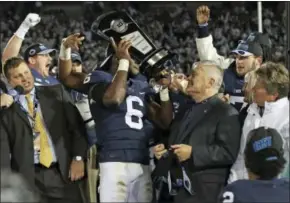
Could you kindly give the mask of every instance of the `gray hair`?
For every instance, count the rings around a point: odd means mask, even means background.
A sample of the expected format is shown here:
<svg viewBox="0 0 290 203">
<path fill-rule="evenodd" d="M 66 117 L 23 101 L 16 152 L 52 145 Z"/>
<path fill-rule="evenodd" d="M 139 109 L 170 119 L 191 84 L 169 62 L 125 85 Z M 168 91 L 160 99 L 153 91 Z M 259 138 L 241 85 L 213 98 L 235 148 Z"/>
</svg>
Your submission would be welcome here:
<svg viewBox="0 0 290 203">
<path fill-rule="evenodd" d="M 214 86 L 216 90 L 219 90 L 221 88 L 223 81 L 223 70 L 216 62 L 208 60 L 204 60 L 197 62 L 193 64 L 192 69 L 192 70 L 199 66 L 200 65 L 207 75 L 207 77 L 212 78 L 216 81 L 215 82 Z"/>
<path fill-rule="evenodd" d="M 31 190 L 30 190 L 28 186 L 24 180 L 19 174 L 13 173 L 9 170 L 2 170 L 1 168 L 1 197 L 0 201 L 3 202 L 39 202 L 39 199 L 37 195 Z"/>
</svg>

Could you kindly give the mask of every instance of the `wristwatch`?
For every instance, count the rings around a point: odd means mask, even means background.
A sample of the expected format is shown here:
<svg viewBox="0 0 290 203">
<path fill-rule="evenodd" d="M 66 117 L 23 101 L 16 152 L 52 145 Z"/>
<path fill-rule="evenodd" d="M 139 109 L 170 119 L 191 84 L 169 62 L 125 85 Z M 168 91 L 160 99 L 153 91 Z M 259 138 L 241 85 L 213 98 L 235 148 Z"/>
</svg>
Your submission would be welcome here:
<svg viewBox="0 0 290 203">
<path fill-rule="evenodd" d="M 80 156 L 75 156 L 74 159 L 76 161 L 82 161 L 84 159 Z"/>
</svg>

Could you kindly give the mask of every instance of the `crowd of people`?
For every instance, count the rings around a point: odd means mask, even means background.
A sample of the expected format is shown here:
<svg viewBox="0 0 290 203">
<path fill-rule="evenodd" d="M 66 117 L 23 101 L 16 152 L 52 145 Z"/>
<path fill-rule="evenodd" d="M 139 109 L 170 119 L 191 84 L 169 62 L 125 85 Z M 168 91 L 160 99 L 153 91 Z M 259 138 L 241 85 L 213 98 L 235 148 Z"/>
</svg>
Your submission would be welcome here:
<svg viewBox="0 0 290 203">
<path fill-rule="evenodd" d="M 194 11 L 189 9 L 183 4 L 177 8 L 170 10 L 165 6 L 164 9 L 154 8 L 147 11 L 139 11 L 130 3 L 108 6 L 100 2 L 94 4 L 102 4 L 97 11 L 90 3 L 83 11 L 84 15 L 72 19 L 66 14 L 64 10 L 51 10 L 42 14 L 42 20 L 38 27 L 34 29 L 29 33 L 21 51 L 23 52 L 28 45 L 32 42 L 41 42 L 45 44 L 49 47 L 59 49 L 59 44 L 61 39 L 71 33 L 81 32 L 86 34 L 86 38 L 80 51 L 86 68 L 92 69 L 96 63 L 100 63 L 105 57 L 104 53 L 107 46 L 102 40 L 97 40 L 91 33 L 90 26 L 93 20 L 103 12 L 112 9 L 126 9 L 135 20 L 156 45 L 165 47 L 178 54 L 178 66 L 182 72 L 186 72 L 191 64 L 199 60 L 196 45 L 194 40 L 197 36 L 196 29 L 196 23 Z M 231 50 L 237 45 L 239 40 L 244 39 L 250 33 L 258 30 L 257 10 L 256 3 L 228 6 L 224 2 L 220 7 L 214 8 L 211 21 L 211 28 L 214 40 L 214 44 L 220 54 L 224 56 L 228 56 Z M 278 8 L 264 6 L 263 11 L 263 24 L 264 32 L 268 33 L 273 43 L 273 60 L 277 62 L 282 62 L 285 60 L 286 26 L 281 26 L 281 23 L 286 25 L 285 19 L 286 11 Z M 12 10 L 5 12 L 4 18 L 1 22 L 1 46 L 2 50 L 17 27 L 25 16 L 20 16 Z M 215 14 L 221 7 L 223 12 Z"/>
<path fill-rule="evenodd" d="M 15 202 L 19 200 L 44 203 L 51 202 L 153 202 L 188 202 L 197 203 L 220 202 L 289 202 L 289 70 L 280 62 L 285 51 L 284 37 L 276 34 L 286 29 L 277 25 L 272 10 L 264 9 L 264 28 L 267 34 L 251 30 L 256 24 L 255 15 L 247 4 L 229 9 L 224 5 L 224 13 L 218 15 L 215 7 L 199 6 L 194 13 L 181 4 L 177 9 L 139 12 L 135 4 L 106 4 L 100 1 L 97 6 L 99 12 L 125 8 L 157 45 L 163 46 L 177 54 L 178 61 L 173 63 L 173 67 L 152 65 L 144 71 L 136 63 L 136 59 L 129 51 L 133 44 L 128 39 L 110 43 L 110 49 L 106 49 L 108 44 L 91 33 L 90 28 L 92 3 L 83 8 L 87 14 L 79 19 L 70 19 L 66 12 L 60 11 L 41 12 L 41 4 L 37 4 L 39 13 L 28 13 L 22 18 L 10 12 L 7 22 L 1 22 L 4 29 L 1 33 L 5 43 L 1 57 L 3 63 L 0 84 L 0 125 L 1 201 Z M 53 62 L 57 69 L 57 75 L 50 72 Z M 24 190 L 20 192 L 16 185 L 10 182 L 14 180 Z M 12 192 L 18 193 L 13 197 Z"/>
</svg>

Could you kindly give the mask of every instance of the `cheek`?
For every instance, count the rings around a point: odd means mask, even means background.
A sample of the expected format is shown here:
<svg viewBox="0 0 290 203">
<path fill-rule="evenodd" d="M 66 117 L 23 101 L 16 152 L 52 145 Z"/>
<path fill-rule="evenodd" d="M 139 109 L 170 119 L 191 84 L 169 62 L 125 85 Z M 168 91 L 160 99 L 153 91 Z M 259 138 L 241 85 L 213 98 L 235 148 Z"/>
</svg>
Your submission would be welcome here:
<svg viewBox="0 0 290 203">
<path fill-rule="evenodd" d="M 254 92 L 254 96 L 257 100 L 262 99 L 266 97 L 266 94 L 264 90 L 259 89 L 255 89 L 253 92 Z"/>
</svg>

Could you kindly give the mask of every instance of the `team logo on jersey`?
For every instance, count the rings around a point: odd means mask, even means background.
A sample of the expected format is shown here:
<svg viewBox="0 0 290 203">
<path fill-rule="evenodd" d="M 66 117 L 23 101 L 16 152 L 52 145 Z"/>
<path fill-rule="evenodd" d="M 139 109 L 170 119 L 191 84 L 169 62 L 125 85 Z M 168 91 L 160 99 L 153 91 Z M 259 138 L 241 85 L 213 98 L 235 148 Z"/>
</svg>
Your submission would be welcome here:
<svg viewBox="0 0 290 203">
<path fill-rule="evenodd" d="M 87 84 L 86 83 L 90 82 L 91 77 L 91 73 L 89 73 L 85 79 L 83 83 L 83 84 Z"/>
<path fill-rule="evenodd" d="M 242 93 L 242 90 L 240 89 L 234 89 L 234 93 Z"/>
</svg>

